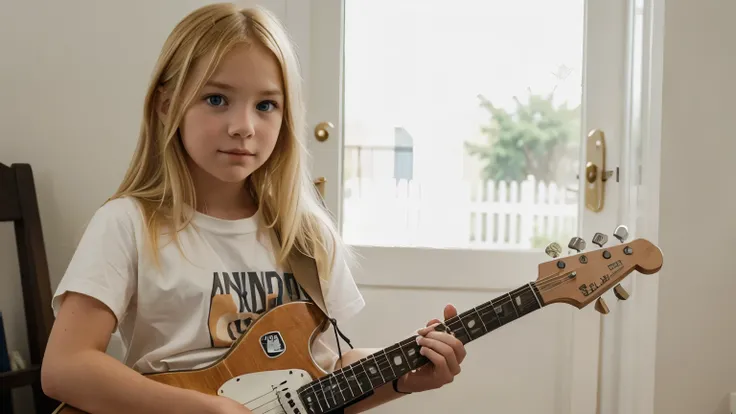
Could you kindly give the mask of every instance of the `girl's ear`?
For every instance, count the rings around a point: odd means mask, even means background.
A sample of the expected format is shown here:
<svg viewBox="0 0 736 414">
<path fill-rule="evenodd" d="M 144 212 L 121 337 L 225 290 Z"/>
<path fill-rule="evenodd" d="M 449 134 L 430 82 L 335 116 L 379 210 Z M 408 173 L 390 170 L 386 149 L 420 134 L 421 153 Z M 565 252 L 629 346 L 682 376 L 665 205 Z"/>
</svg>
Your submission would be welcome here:
<svg viewBox="0 0 736 414">
<path fill-rule="evenodd" d="M 170 98 L 166 92 L 162 87 L 157 88 L 156 107 L 157 114 L 160 120 L 165 124 L 168 118 L 170 102 Z"/>
</svg>

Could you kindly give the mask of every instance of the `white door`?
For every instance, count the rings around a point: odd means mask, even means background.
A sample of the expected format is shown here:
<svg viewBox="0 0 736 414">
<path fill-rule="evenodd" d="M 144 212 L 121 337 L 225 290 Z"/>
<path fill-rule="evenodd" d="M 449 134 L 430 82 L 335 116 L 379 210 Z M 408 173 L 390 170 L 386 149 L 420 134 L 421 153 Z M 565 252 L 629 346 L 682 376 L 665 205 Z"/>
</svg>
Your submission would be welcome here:
<svg viewBox="0 0 736 414">
<path fill-rule="evenodd" d="M 586 137 L 591 129 L 604 131 L 606 169 L 615 171 L 622 152 L 625 79 L 626 4 L 601 0 L 456 0 L 452 2 L 432 0 L 266 0 L 257 2 L 276 7 L 298 45 L 307 89 L 310 149 L 314 177 L 326 177 L 326 203 L 339 221 L 343 236 L 356 249 L 360 264 L 354 271 L 368 308 L 343 328 L 357 347 L 385 347 L 403 339 L 431 318 L 440 317 L 444 305 L 450 301 L 462 312 L 537 279 L 538 264 L 551 259 L 544 254 L 545 245 L 554 240 L 566 248 L 570 237 L 581 236 L 592 249 L 591 237 L 598 231 L 611 237 L 619 216 L 619 192 L 616 172 L 605 184 L 604 208 L 597 212 L 585 207 L 585 196 L 576 189 L 585 183 Z M 601 319 L 591 306 L 582 310 L 565 305 L 552 305 L 531 314 L 468 345 L 469 355 L 456 382 L 437 392 L 409 396 L 374 411 L 384 413 L 412 411 L 432 413 L 462 412 L 567 413 L 596 413 L 599 373 Z M 328 139 L 318 141 L 315 132 L 323 126 Z"/>
</svg>

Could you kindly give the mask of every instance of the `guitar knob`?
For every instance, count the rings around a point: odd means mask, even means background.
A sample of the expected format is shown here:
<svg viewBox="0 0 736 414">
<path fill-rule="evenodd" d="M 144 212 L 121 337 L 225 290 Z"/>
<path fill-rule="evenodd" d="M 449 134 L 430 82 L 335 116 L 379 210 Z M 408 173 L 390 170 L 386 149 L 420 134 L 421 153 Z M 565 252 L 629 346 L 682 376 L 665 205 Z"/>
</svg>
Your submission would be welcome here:
<svg viewBox="0 0 736 414">
<path fill-rule="evenodd" d="M 622 243 L 624 243 L 627 239 L 629 235 L 629 233 L 628 228 L 624 225 L 620 225 L 615 229 L 614 234 L 614 236 Z"/>
<path fill-rule="evenodd" d="M 579 237 L 573 237 L 570 241 L 568 245 L 569 248 L 576 250 L 578 253 L 586 248 L 586 244 L 585 240 Z"/>
<path fill-rule="evenodd" d="M 609 313 L 609 309 L 605 301 L 601 296 L 600 298 L 598 298 L 595 304 L 595 309 L 599 312 L 604 315 Z"/>
<path fill-rule="evenodd" d="M 545 253 L 550 256 L 550 257 L 555 258 L 559 257 L 562 252 L 562 248 L 561 247 L 558 243 L 554 242 L 551 242 L 545 249 Z"/>
<path fill-rule="evenodd" d="M 619 284 L 614 287 L 614 293 L 616 297 L 620 300 L 627 300 L 630 296 L 628 292 Z"/>
<path fill-rule="evenodd" d="M 592 242 L 602 248 L 607 242 L 608 240 L 608 236 L 602 233 L 596 233 L 593 237 Z"/>
</svg>

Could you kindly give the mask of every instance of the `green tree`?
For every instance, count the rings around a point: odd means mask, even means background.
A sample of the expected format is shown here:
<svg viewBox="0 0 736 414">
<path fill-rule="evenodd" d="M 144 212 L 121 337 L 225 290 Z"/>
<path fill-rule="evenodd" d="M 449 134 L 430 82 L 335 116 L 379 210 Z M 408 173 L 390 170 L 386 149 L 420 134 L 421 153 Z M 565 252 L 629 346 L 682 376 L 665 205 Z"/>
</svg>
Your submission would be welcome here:
<svg viewBox="0 0 736 414">
<path fill-rule="evenodd" d="M 537 180 L 554 181 L 560 168 L 565 161 L 575 159 L 580 128 L 580 106 L 569 108 L 566 102 L 556 107 L 553 92 L 545 96 L 530 93 L 527 102 L 522 102 L 515 97 L 516 107 L 513 112 L 494 106 L 484 95 L 479 95 L 480 106 L 488 111 L 490 116 L 490 124 L 482 126 L 481 131 L 489 139 L 484 144 L 465 143 L 467 152 L 485 162 L 480 178 L 488 180 L 523 181 L 529 175 L 533 175 Z"/>
</svg>

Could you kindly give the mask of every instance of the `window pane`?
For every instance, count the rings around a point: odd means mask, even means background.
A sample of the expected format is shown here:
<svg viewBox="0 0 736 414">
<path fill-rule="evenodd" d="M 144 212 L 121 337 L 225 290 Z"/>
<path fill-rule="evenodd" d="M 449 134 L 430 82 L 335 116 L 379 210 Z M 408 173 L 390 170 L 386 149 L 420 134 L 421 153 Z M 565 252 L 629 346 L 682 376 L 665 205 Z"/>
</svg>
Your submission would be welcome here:
<svg viewBox="0 0 736 414">
<path fill-rule="evenodd" d="M 345 67 L 343 233 L 348 243 L 358 245 L 435 247 L 439 248 L 522 249 L 539 248 L 551 241 L 568 239 L 576 233 L 578 200 L 576 175 L 581 137 L 580 114 L 582 76 L 584 0 L 456 0 L 452 2 L 433 0 L 347 0 L 345 22 Z"/>
</svg>

